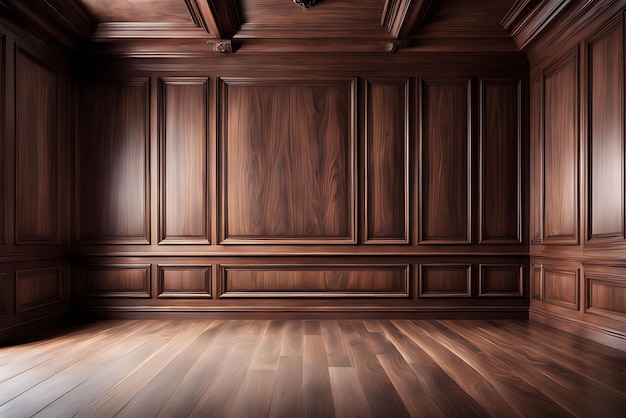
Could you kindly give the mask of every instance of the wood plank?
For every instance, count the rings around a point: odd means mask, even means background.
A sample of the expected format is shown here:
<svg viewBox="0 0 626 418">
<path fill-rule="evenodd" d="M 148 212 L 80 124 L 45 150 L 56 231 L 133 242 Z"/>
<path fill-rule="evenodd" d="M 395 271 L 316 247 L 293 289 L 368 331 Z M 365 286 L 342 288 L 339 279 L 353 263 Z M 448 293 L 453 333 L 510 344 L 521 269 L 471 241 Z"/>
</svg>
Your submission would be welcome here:
<svg viewBox="0 0 626 418">
<path fill-rule="evenodd" d="M 294 417 L 299 415 L 302 405 L 303 398 L 302 394 L 303 380 L 303 363 L 302 356 L 281 356 L 280 358 L 276 381 L 270 406 L 269 417 Z"/>
<path fill-rule="evenodd" d="M 329 367 L 329 374 L 333 395 L 335 412 L 338 417 L 367 417 L 372 415 L 367 405 L 367 399 L 356 373 L 354 369 L 350 367 Z"/>
</svg>

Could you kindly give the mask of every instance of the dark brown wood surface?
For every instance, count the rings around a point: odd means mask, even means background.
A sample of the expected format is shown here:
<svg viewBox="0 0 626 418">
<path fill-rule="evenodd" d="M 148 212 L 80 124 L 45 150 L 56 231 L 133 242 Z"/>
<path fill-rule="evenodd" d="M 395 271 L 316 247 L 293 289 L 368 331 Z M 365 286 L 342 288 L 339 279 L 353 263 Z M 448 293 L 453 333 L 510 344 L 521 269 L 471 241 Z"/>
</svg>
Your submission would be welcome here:
<svg viewBox="0 0 626 418">
<path fill-rule="evenodd" d="M 61 336 L 24 345 L 0 348 L 0 414 L 10 416 L 56 417 L 61 416 L 293 416 L 538 416 L 619 417 L 626 406 L 625 353 L 537 324 L 520 321 L 490 321 L 325 320 L 187 321 L 114 321 L 90 324 Z"/>
</svg>

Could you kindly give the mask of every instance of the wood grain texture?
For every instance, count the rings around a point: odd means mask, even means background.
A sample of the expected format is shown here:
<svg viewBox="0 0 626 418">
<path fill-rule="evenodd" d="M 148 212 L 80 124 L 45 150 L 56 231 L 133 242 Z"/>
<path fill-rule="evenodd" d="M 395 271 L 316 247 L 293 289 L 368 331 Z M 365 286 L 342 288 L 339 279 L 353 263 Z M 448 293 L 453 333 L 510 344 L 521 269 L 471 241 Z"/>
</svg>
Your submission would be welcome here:
<svg viewBox="0 0 626 418">
<path fill-rule="evenodd" d="M 624 124 L 624 31 L 622 18 L 588 43 L 589 65 L 589 91 L 588 96 L 589 116 L 589 147 L 588 198 L 589 210 L 588 239 L 624 238 L 624 149 L 625 145 Z"/>
<path fill-rule="evenodd" d="M 3 177 L 3 180 L 0 180 L 0 202 L 0 246 L 6 245 L 6 232 L 7 228 L 6 223 L 8 223 L 5 216 L 7 203 L 8 200 L 6 194 L 10 188 L 7 183 L 10 179 L 7 166 L 8 162 L 4 158 L 0 158 L 0 173 Z M 5 115 L 6 91 L 6 67 L 7 63 L 6 54 L 6 38 L 4 34 L 0 34 L 0 114 Z M 9 155 L 8 144 L 3 140 L 0 144 L 0 152 L 3 155 Z M 0 118 L 0 131 L 4 137 L 7 128 L 5 118 Z"/>
<path fill-rule="evenodd" d="M 578 112 L 578 64 L 577 53 L 570 52 L 550 71 L 545 74 L 544 87 L 545 118 L 544 123 L 544 147 L 545 151 L 544 164 L 544 243 L 577 244 L 579 235 L 578 218 L 579 211 L 578 170 L 579 165 Z"/>
<path fill-rule="evenodd" d="M 222 292 L 219 297 L 366 297 L 408 297 L 409 293 L 408 270 L 408 265 L 398 266 L 309 266 L 300 265 L 294 266 L 234 266 L 220 265 Z"/>
<path fill-rule="evenodd" d="M 544 285 L 544 301 L 548 303 L 575 310 L 579 309 L 579 270 L 568 271 L 547 266 L 544 266 L 543 277 Z"/>
<path fill-rule="evenodd" d="M 8 285 L 8 281 L 7 274 L 3 272 L 4 273 L 0 273 L 0 317 L 7 314 L 7 307 L 9 302 L 8 300 L 9 296 Z"/>
<path fill-rule="evenodd" d="M 539 264 L 533 264 L 531 272 L 530 295 L 531 299 L 538 300 L 543 300 L 543 265 Z"/>
<path fill-rule="evenodd" d="M 120 83 L 89 84 L 80 82 L 78 89 L 77 120 L 77 220 L 77 241 L 81 243 L 113 243 L 146 244 L 150 242 L 150 233 L 148 159 L 148 80 L 139 80 Z"/>
<path fill-rule="evenodd" d="M 543 242 L 543 225 L 544 219 L 543 210 L 544 192 L 543 169 L 544 152 L 543 143 L 544 131 L 543 127 L 544 111 L 543 78 L 540 76 L 533 79 L 530 89 L 530 101 L 531 105 L 530 114 L 530 133 L 531 137 L 530 146 L 530 153 L 531 157 L 530 164 L 530 218 L 531 244 L 538 244 Z"/>
<path fill-rule="evenodd" d="M 209 243 L 210 235 L 210 220 L 208 191 L 207 130 L 208 107 L 207 109 L 208 82 L 207 78 L 166 78 L 160 80 L 159 114 L 161 123 L 160 142 L 160 243 L 178 243 L 182 244 L 201 243 Z"/>
<path fill-rule="evenodd" d="M 521 157 L 521 82 L 517 80 L 494 81 L 490 80 L 480 80 L 480 112 L 481 116 L 480 143 L 480 178 L 479 182 L 480 194 L 480 243 L 522 243 L 521 231 L 522 222 Z"/>
<path fill-rule="evenodd" d="M 26 270 L 17 270 L 15 274 L 15 309 L 16 313 L 21 313 L 42 308 L 60 302 L 62 298 L 62 272 L 61 267 L 49 267 Z"/>
<path fill-rule="evenodd" d="M 117 0 L 108 1 L 103 3 L 97 0 L 81 0 L 81 2 L 95 19 L 99 22 L 173 22 L 178 23 L 187 22 L 191 23 L 191 18 L 184 0 L 135 0 L 131 1 Z"/>
<path fill-rule="evenodd" d="M 16 197 L 15 228 L 15 240 L 17 244 L 50 244 L 58 241 L 59 174 L 58 155 L 58 130 L 60 106 L 58 98 L 58 74 L 19 48 L 16 52 L 15 95 L 15 123 L 16 145 L 15 189 Z"/>
<path fill-rule="evenodd" d="M 223 204 L 223 243 L 355 243 L 354 208 L 354 163 L 352 113 L 352 82 L 343 81 L 324 83 L 267 85 L 256 82 L 246 86 L 229 80 L 222 87 L 223 118 L 222 158 Z M 246 119 L 246 123 L 241 123 L 242 114 Z"/>
<path fill-rule="evenodd" d="M 481 264 L 479 267 L 479 297 L 522 297 L 524 294 L 524 278 L 523 265 L 495 265 Z"/>
<path fill-rule="evenodd" d="M 471 242 L 470 203 L 471 172 L 469 136 L 468 125 L 470 116 L 469 99 L 469 82 L 465 80 L 451 81 L 421 80 L 421 183 L 419 201 L 419 226 L 420 242 L 437 244 L 466 243 Z"/>
<path fill-rule="evenodd" d="M 472 292 L 471 287 L 471 265 L 457 265 L 451 264 L 445 265 L 441 264 L 435 265 L 419 264 L 419 283 L 418 298 L 431 297 L 470 297 Z"/>
<path fill-rule="evenodd" d="M 365 243 L 408 243 L 409 213 L 409 187 L 408 164 L 409 138 L 408 123 L 409 117 L 408 94 L 408 80 L 392 81 L 376 81 L 368 80 L 367 85 L 367 128 L 365 190 L 365 200 L 366 222 Z"/>
<path fill-rule="evenodd" d="M 584 309 L 585 313 L 599 316 L 618 321 L 623 322 L 626 317 L 626 290 L 625 269 L 621 268 L 591 267 L 585 267 L 584 272 L 584 284 L 585 294 Z"/>
<path fill-rule="evenodd" d="M 211 265 L 205 265 L 199 266 L 191 265 L 168 265 L 158 264 L 158 298 L 211 298 Z"/>
<path fill-rule="evenodd" d="M 138 264 L 136 265 L 126 264 L 124 265 L 80 265 L 76 267 L 76 296 L 79 298 L 102 297 L 120 297 L 125 298 L 130 297 L 149 298 L 151 295 L 151 274 L 150 265 Z"/>
</svg>

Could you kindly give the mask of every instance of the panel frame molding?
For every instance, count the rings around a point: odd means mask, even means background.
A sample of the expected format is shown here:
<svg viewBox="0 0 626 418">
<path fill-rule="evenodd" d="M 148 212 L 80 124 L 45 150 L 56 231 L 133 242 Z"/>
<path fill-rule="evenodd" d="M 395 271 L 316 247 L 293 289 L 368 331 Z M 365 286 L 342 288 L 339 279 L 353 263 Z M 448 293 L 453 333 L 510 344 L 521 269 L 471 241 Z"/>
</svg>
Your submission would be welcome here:
<svg viewBox="0 0 626 418">
<path fill-rule="evenodd" d="M 593 291 L 592 284 L 599 283 L 605 283 L 611 287 L 618 287 L 626 290 L 626 281 L 619 274 L 625 274 L 624 269 L 604 269 L 607 271 L 598 271 L 598 269 L 591 268 L 589 269 L 585 268 L 583 279 L 584 281 L 584 297 L 583 310 L 584 314 L 596 316 L 612 320 L 626 323 L 626 313 L 593 307 L 592 304 Z"/>
<path fill-rule="evenodd" d="M 223 245 L 237 244 L 286 245 L 296 244 L 353 245 L 358 243 L 357 233 L 359 216 L 357 212 L 358 186 L 359 177 L 357 159 L 358 128 L 357 123 L 357 78 L 353 77 L 315 78 L 316 79 L 284 77 L 279 78 L 271 77 L 216 77 L 217 85 L 216 94 L 218 103 L 216 107 L 217 111 L 218 139 L 217 149 L 218 173 L 218 244 Z M 348 109 L 349 115 L 348 128 L 347 173 L 350 177 L 346 183 L 350 187 L 347 198 L 349 222 L 349 232 L 347 236 L 341 237 L 273 237 L 251 236 L 229 236 L 227 232 L 228 228 L 227 163 L 227 129 L 228 117 L 227 113 L 228 89 L 229 85 L 238 86 L 258 86 L 262 87 L 275 86 L 289 87 L 296 86 L 314 87 L 319 86 L 349 87 L 349 98 Z"/>
<path fill-rule="evenodd" d="M 217 299 L 246 298 L 275 298 L 279 299 L 288 298 L 312 298 L 333 299 L 346 298 L 344 299 L 365 298 L 370 299 L 379 298 L 410 298 L 411 293 L 410 282 L 410 264 L 349 264 L 343 263 L 321 264 L 302 264 L 298 263 L 280 264 L 244 264 L 220 263 L 216 265 L 218 270 L 217 287 Z M 318 291 L 308 291 L 304 292 L 292 291 L 279 291 L 227 292 L 227 275 L 229 270 L 250 271 L 323 271 L 333 270 L 346 271 L 385 271 L 384 268 L 395 270 L 404 270 L 404 292 L 352 292 L 332 291 L 328 292 Z"/>
<path fill-rule="evenodd" d="M 522 105 L 522 81 L 519 79 L 507 78 L 481 78 L 479 81 L 479 135 L 478 146 L 479 150 L 478 189 L 478 215 L 478 230 L 479 234 L 478 241 L 479 244 L 522 244 L 522 219 L 523 215 L 522 206 Z M 516 125 L 517 123 L 516 150 L 517 154 L 516 159 L 517 170 L 516 189 L 516 234 L 514 238 L 490 238 L 486 237 L 485 224 L 485 180 L 485 119 L 486 115 L 485 102 L 485 86 L 490 83 L 510 84 L 516 87 Z"/>
<path fill-rule="evenodd" d="M 63 300 L 63 270 L 62 266 L 58 265 L 56 266 L 31 268 L 22 270 L 18 269 L 15 272 L 15 282 L 14 286 L 15 290 L 15 299 L 14 304 L 15 310 L 15 314 L 21 314 L 27 312 L 41 309 L 53 305 L 61 303 Z M 34 273 L 35 272 L 54 272 L 57 282 L 55 286 L 56 290 L 56 295 L 53 297 L 45 299 L 41 299 L 40 301 L 23 304 L 22 305 L 18 304 L 18 282 L 20 279 L 20 274 Z"/>
<path fill-rule="evenodd" d="M 75 271 L 76 280 L 75 283 L 75 294 L 78 299 L 102 298 L 151 298 L 152 294 L 152 273 L 151 264 L 135 263 L 137 264 L 110 263 L 112 264 L 80 264 L 76 266 Z M 89 271 L 108 271 L 136 270 L 144 271 L 144 286 L 143 291 L 120 291 L 98 292 L 89 291 L 85 286 L 86 274 Z"/>
<path fill-rule="evenodd" d="M 365 80 L 365 108 L 364 115 L 365 121 L 364 125 L 365 129 L 364 164 L 364 204 L 363 209 L 364 213 L 363 226 L 363 244 L 410 244 L 411 213 L 410 209 L 411 205 L 411 132 L 410 123 L 412 114 L 410 104 L 411 90 L 410 86 L 412 81 L 408 78 L 398 78 L 394 79 L 386 78 L 369 78 Z M 371 87 L 373 84 L 393 84 L 404 85 L 404 122 L 403 126 L 404 136 L 403 144 L 404 154 L 403 162 L 404 166 L 404 238 L 378 238 L 370 236 L 370 189 L 369 185 L 370 181 L 370 166 L 369 162 L 371 138 L 370 122 L 371 100 L 370 101 Z"/>
<path fill-rule="evenodd" d="M 418 284 L 417 295 L 418 299 L 427 298 L 472 298 L 472 263 L 420 263 L 418 266 Z M 424 292 L 424 270 L 429 268 L 438 268 L 441 270 L 454 270 L 465 271 L 467 292 Z"/>
<path fill-rule="evenodd" d="M 543 72 L 532 79 L 530 92 L 531 96 L 530 101 L 536 112 L 536 118 L 535 125 L 531 125 L 530 157 L 531 161 L 530 177 L 531 176 L 529 195 L 531 200 L 530 211 L 531 244 L 542 244 L 544 239 L 544 213 L 545 209 L 544 200 L 545 199 L 544 192 L 545 188 L 544 179 L 544 161 L 545 157 L 544 152 L 544 108 L 544 88 L 545 78 Z M 537 97 L 533 99 L 532 94 L 534 88 L 537 89 Z M 532 122 L 533 116 L 531 112 L 530 117 Z"/>
<path fill-rule="evenodd" d="M 209 95 L 209 89 L 210 77 L 162 76 L 157 78 L 158 91 L 157 95 L 158 133 L 158 167 L 159 171 L 158 178 L 158 230 L 159 244 L 211 244 L 211 198 L 210 194 L 211 172 L 210 166 L 212 149 L 209 139 L 210 122 L 209 117 L 210 112 Z M 168 236 L 166 228 L 166 203 L 165 179 L 167 174 L 166 167 L 166 123 L 167 85 L 199 85 L 203 85 L 204 91 L 205 117 L 204 123 L 205 133 L 205 146 L 204 191 L 205 195 L 203 199 L 203 227 L 204 235 L 198 236 Z"/>
<path fill-rule="evenodd" d="M 163 263 L 159 263 L 156 265 L 157 271 L 157 299 L 212 299 L 212 264 L 185 264 Z M 179 292 L 165 291 L 165 273 L 167 270 L 180 271 L 198 270 L 204 272 L 205 287 L 204 291 L 192 292 L 193 291 Z"/>
<path fill-rule="evenodd" d="M 478 266 L 479 277 L 478 290 L 478 297 L 498 297 L 519 298 L 524 297 L 524 265 L 519 263 L 513 264 L 480 263 Z M 493 268 L 495 270 L 508 268 L 510 270 L 517 269 L 518 273 L 517 277 L 518 281 L 517 291 L 513 292 L 486 292 L 486 283 L 485 276 L 489 268 Z"/>
</svg>

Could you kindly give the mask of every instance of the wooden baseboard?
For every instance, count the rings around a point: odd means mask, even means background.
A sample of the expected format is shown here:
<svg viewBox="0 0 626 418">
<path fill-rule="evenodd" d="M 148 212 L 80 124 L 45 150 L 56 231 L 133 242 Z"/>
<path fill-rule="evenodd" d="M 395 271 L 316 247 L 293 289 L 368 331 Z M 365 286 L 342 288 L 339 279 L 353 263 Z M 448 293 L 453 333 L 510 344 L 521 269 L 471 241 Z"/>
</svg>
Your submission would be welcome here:
<svg viewBox="0 0 626 418">
<path fill-rule="evenodd" d="M 602 327 L 580 320 L 575 320 L 570 318 L 566 318 L 547 312 L 536 309 L 531 307 L 529 311 L 529 318 L 531 322 L 534 321 L 569 333 L 575 335 L 583 337 L 608 346 L 626 352 L 626 333 L 621 333 L 615 330 Z"/>
</svg>

